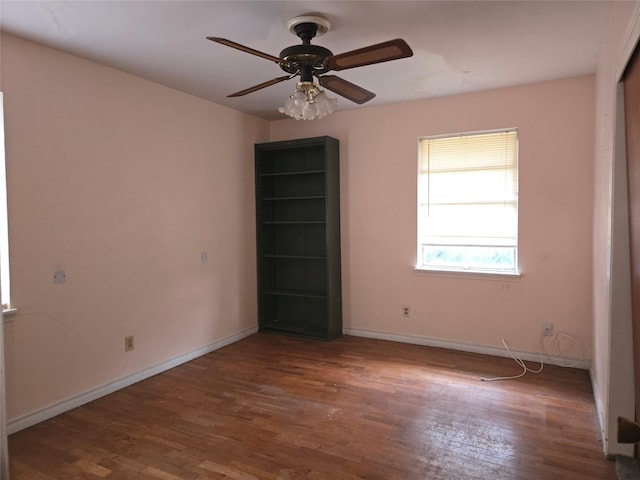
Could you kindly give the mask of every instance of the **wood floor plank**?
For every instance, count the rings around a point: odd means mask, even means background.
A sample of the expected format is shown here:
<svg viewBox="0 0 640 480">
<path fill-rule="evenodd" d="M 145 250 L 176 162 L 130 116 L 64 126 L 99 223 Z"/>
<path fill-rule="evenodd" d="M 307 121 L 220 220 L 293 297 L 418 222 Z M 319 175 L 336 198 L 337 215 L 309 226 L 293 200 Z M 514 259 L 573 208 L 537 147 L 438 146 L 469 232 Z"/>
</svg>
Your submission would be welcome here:
<svg viewBox="0 0 640 480">
<path fill-rule="evenodd" d="M 538 375 L 529 375 L 514 381 L 484 382 L 479 378 L 519 374 L 519 368 L 513 360 L 392 342 L 345 336 L 329 343 L 282 336 L 258 334 L 10 436 L 10 467 L 12 480 L 105 478 L 109 479 L 202 480 L 220 479 L 253 480 L 359 480 L 486 480 L 615 480 L 615 465 L 603 455 L 590 381 L 587 371 L 548 366 Z"/>
</svg>

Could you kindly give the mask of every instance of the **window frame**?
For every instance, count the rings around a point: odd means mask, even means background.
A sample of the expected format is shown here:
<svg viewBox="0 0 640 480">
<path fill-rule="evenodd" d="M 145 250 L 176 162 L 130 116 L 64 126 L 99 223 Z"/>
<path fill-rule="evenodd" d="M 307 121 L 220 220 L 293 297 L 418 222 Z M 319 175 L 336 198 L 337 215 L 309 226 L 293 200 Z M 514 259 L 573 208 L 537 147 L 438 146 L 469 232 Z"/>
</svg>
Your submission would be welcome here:
<svg viewBox="0 0 640 480">
<path fill-rule="evenodd" d="M 520 214 L 519 191 L 520 163 L 519 165 L 520 149 L 519 145 L 520 137 L 519 128 L 514 127 L 489 130 L 471 131 L 446 134 L 420 136 L 417 140 L 417 199 L 416 203 L 417 209 L 416 214 L 416 262 L 413 270 L 419 273 L 442 275 L 489 276 L 504 278 L 510 277 L 518 279 L 521 275 L 520 269 L 519 252 L 520 245 L 519 238 L 519 218 Z M 515 133 L 515 188 L 513 192 L 515 196 L 515 239 L 513 247 L 504 247 L 514 249 L 514 268 L 485 268 L 470 266 L 465 267 L 430 264 L 423 264 L 422 250 L 424 245 L 421 241 L 424 236 L 421 217 L 421 201 L 423 196 L 421 182 L 423 174 L 422 143 L 426 140 L 461 138 L 473 136 L 499 134 L 500 133 Z M 454 243 L 449 245 L 454 248 Z M 482 246 L 478 242 L 477 246 Z"/>
<path fill-rule="evenodd" d="M 0 296 L 3 315 L 9 315 L 14 313 L 18 310 L 12 305 L 11 297 L 10 278 L 9 251 L 8 214 L 6 171 L 5 127 L 4 116 L 4 94 L 0 90 Z"/>
</svg>

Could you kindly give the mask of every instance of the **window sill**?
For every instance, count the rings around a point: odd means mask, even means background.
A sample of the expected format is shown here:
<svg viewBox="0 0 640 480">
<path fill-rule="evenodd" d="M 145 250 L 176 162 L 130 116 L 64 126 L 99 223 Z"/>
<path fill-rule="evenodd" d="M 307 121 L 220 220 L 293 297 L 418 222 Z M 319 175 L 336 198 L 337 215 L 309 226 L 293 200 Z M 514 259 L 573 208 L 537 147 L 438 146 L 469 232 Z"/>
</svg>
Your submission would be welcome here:
<svg viewBox="0 0 640 480">
<path fill-rule="evenodd" d="M 477 270 L 451 269 L 441 269 L 422 267 L 414 267 L 414 272 L 419 275 L 451 277 L 462 277 L 480 279 L 490 279 L 506 281 L 516 281 L 520 279 L 522 275 L 520 272 L 481 271 Z"/>
<path fill-rule="evenodd" d="M 6 308 L 2 309 L 3 319 L 5 323 L 10 322 L 15 320 L 15 314 L 17 314 L 18 310 L 17 308 L 13 307 L 8 307 L 10 308 Z"/>
</svg>

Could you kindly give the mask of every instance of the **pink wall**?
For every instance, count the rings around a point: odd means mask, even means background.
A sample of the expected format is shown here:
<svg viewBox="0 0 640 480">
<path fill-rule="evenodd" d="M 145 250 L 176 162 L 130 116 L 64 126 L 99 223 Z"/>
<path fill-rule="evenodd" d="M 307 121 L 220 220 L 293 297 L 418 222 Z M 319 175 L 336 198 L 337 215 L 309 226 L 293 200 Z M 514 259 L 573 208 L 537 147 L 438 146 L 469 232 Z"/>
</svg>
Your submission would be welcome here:
<svg viewBox="0 0 640 480">
<path fill-rule="evenodd" d="M 5 325 L 8 417 L 10 421 L 239 333 L 250 331 L 256 327 L 253 143 L 269 140 L 267 122 L 70 55 L 8 36 L 2 36 L 2 86 L 5 96 L 6 141 L 13 303 L 20 311 Z M 66 269 L 67 282 L 54 286 L 51 275 L 55 269 Z M 135 335 L 135 351 L 124 353 L 124 336 Z M 201 262 L 202 251 L 208 252 L 208 262 Z"/>
<path fill-rule="evenodd" d="M 316 122 L 288 120 L 271 122 L 272 141 L 330 134 L 341 141 L 341 175 L 344 313 L 346 327 L 358 334 L 388 333 L 408 338 L 441 340 L 454 346 L 470 345 L 501 349 L 504 336 L 517 351 L 538 352 L 542 322 L 553 322 L 556 329 L 579 339 L 585 351 L 567 344 L 563 356 L 588 360 L 592 343 L 591 252 L 593 161 L 594 76 L 569 79 L 410 103 L 358 109 L 335 114 Z M 413 269 L 416 257 L 416 208 L 417 140 L 419 136 L 494 129 L 517 126 L 520 130 L 520 195 L 519 222 L 521 279 L 517 280 L 456 275 L 441 276 L 416 273 Z M 411 305 L 411 319 L 402 318 L 401 305 Z"/>
</svg>

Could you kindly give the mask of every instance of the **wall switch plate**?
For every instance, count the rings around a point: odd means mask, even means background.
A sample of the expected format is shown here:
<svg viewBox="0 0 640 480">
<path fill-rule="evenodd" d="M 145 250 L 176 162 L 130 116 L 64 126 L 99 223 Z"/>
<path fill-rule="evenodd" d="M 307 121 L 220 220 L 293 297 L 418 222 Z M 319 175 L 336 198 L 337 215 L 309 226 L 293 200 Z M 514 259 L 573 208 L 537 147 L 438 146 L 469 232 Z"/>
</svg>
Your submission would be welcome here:
<svg viewBox="0 0 640 480">
<path fill-rule="evenodd" d="M 63 270 L 57 270 L 53 272 L 53 283 L 56 284 L 61 284 L 65 282 L 66 280 L 66 272 Z"/>
</svg>

